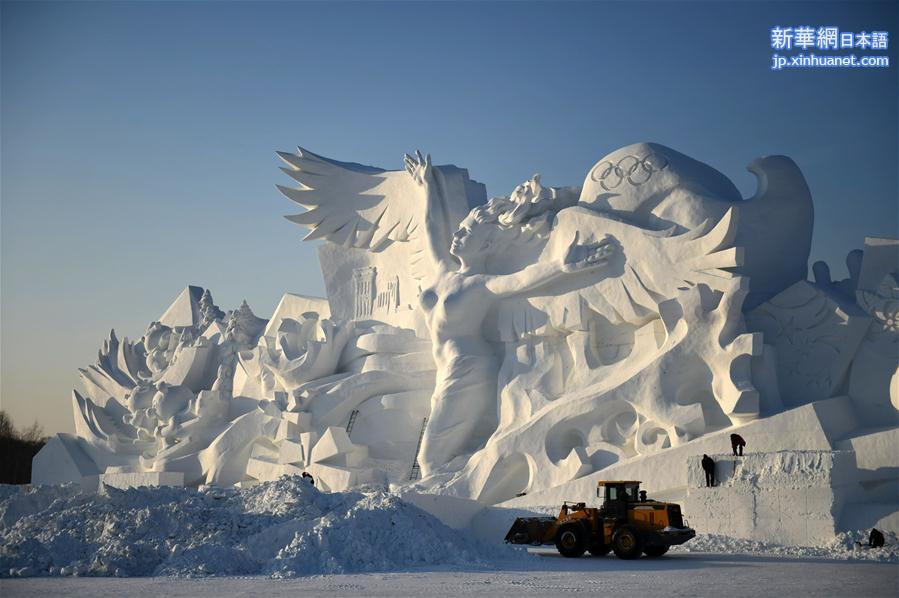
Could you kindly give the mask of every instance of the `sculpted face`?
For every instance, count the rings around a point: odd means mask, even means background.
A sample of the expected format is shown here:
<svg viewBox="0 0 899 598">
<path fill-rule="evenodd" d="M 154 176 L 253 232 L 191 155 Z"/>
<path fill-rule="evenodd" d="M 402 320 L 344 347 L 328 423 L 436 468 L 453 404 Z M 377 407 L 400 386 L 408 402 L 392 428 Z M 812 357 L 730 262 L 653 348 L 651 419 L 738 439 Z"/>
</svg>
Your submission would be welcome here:
<svg viewBox="0 0 899 598">
<path fill-rule="evenodd" d="M 540 195 L 543 189 L 539 181 L 539 175 L 535 175 L 532 178 L 516 186 L 511 195 L 509 198 L 517 203 L 522 203 L 532 201 Z"/>
<path fill-rule="evenodd" d="M 485 250 L 490 247 L 490 239 L 494 225 L 478 222 L 470 214 L 461 222 L 458 230 L 453 234 L 450 252 L 457 257 L 462 258 Z"/>
</svg>

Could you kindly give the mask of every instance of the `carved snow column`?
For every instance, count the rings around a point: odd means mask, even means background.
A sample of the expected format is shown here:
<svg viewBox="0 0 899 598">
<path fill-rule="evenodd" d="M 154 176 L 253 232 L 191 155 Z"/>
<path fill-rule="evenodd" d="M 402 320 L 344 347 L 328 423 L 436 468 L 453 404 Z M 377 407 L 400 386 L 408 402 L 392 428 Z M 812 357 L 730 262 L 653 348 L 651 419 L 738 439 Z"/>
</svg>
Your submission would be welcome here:
<svg viewBox="0 0 899 598">
<path fill-rule="evenodd" d="M 385 290 L 377 293 L 376 305 L 375 310 L 377 314 L 382 314 L 385 316 L 395 311 L 399 305 L 399 277 L 395 274 L 393 279 L 388 282 Z"/>
<path fill-rule="evenodd" d="M 374 302 L 377 270 L 375 267 L 364 267 L 353 270 L 354 298 L 354 319 L 359 320 L 365 319 L 371 316 Z"/>
</svg>

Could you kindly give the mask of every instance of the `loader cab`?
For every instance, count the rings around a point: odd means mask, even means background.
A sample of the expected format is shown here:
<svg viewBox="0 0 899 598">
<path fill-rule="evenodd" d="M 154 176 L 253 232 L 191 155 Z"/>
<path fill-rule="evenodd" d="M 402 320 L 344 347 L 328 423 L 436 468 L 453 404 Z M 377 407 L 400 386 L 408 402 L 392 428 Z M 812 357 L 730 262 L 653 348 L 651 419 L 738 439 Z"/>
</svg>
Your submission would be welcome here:
<svg viewBox="0 0 899 598">
<path fill-rule="evenodd" d="M 626 519 L 627 515 L 627 504 L 640 501 L 639 481 L 599 481 L 597 488 L 597 497 L 603 499 L 602 509 L 606 517 L 612 517 L 618 519 Z"/>
</svg>

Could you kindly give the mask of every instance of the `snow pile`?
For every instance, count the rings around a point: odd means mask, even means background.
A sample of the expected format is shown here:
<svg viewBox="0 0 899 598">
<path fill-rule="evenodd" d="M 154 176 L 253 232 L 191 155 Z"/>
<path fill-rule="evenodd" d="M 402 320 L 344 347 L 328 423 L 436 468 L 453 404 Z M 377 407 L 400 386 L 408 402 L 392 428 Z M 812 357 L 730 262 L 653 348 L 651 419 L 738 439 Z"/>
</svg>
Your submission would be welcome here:
<svg viewBox="0 0 899 598">
<path fill-rule="evenodd" d="M 876 549 L 867 547 L 870 530 L 839 533 L 831 544 L 824 546 L 807 547 L 799 546 L 786 546 L 770 543 L 713 534 L 701 534 L 685 544 L 672 547 L 671 552 L 705 552 L 735 554 L 755 554 L 768 556 L 793 557 L 806 557 L 839 560 L 860 560 L 899 563 L 899 540 L 895 534 L 885 532 L 885 546 Z"/>
<path fill-rule="evenodd" d="M 71 485 L 27 487 L 0 486 L 0 576 L 70 575 L 125 576 L 175 575 L 181 576 L 266 574 L 277 578 L 301 575 L 404 570 L 417 567 L 466 568 L 490 568 L 500 558 L 524 558 L 519 551 L 487 545 L 450 528 L 431 515 L 382 490 L 324 494 L 295 475 L 246 489 L 201 487 L 197 489 L 164 487 L 118 490 L 107 486 L 98 494 L 88 494 Z"/>
</svg>

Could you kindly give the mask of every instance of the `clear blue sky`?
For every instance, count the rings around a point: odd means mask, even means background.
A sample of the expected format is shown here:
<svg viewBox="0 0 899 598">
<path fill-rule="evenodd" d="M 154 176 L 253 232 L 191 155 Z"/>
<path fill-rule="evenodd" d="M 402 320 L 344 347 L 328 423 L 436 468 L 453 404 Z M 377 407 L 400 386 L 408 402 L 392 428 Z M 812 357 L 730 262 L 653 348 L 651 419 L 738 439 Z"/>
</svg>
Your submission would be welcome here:
<svg viewBox="0 0 899 598">
<path fill-rule="evenodd" d="M 496 196 L 537 171 L 551 185 L 580 184 L 588 168 L 608 151 L 636 141 L 657 141 L 709 163 L 731 177 L 747 197 L 754 193 L 754 180 L 744 166 L 760 154 L 784 153 L 794 158 L 806 174 L 817 205 L 812 259 L 826 259 L 840 276 L 846 251 L 863 245 L 864 236 L 897 236 L 897 89 L 897 3 L 428 3 L 2 3 L 2 375 L 0 404 L 22 426 L 36 419 L 49 431 L 71 430 L 70 388 L 79 387 L 76 368 L 91 363 L 110 326 L 121 335 L 139 336 L 187 283 L 208 287 L 224 310 L 246 298 L 258 315 L 268 317 L 284 291 L 324 294 L 313 244 L 301 244 L 301 230 L 280 217 L 294 209 L 273 187 L 284 182 L 274 152 L 300 145 L 339 159 L 399 169 L 403 152 L 422 147 L 438 162 L 464 166 Z M 889 31 L 891 68 L 771 72 L 769 30 L 774 25 L 835 25 L 850 31 Z"/>
</svg>

